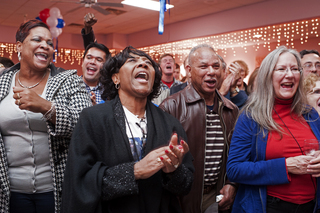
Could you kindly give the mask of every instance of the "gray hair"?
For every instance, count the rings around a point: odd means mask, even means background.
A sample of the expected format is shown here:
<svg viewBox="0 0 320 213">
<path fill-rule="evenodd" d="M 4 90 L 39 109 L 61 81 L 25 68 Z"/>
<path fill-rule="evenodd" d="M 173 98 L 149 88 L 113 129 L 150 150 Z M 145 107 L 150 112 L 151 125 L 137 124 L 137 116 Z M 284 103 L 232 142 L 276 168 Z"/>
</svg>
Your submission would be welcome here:
<svg viewBox="0 0 320 213">
<path fill-rule="evenodd" d="M 272 78 L 274 71 L 276 65 L 281 54 L 286 53 L 290 53 L 296 58 L 298 65 L 299 69 L 302 70 L 301 65 L 301 61 L 299 53 L 296 50 L 290 49 L 284 46 L 280 46 L 280 47 L 274 50 L 265 57 L 261 64 L 256 80 L 256 84 L 259 85 L 253 92 L 249 97 L 248 101 L 241 111 L 243 111 L 255 121 L 259 124 L 261 132 L 264 128 L 268 131 L 274 130 L 278 132 L 282 137 L 283 130 L 274 120 L 272 116 L 275 100 L 275 93 L 273 85 Z M 291 112 L 301 117 L 306 112 L 310 111 L 310 109 L 307 105 L 306 97 L 303 94 L 302 86 L 303 78 L 303 72 L 300 72 L 301 74 L 299 85 L 294 98 L 293 102 L 291 106 Z M 267 133 L 263 130 L 264 137 Z"/>
<path fill-rule="evenodd" d="M 191 57 L 192 57 L 194 52 L 201 48 L 207 48 L 211 49 L 214 53 L 216 53 L 213 47 L 207 44 L 200 44 L 196 46 L 191 49 L 189 54 L 188 57 L 188 62 L 190 66 L 192 64 Z"/>
<path fill-rule="evenodd" d="M 224 60 L 221 56 L 217 54 L 217 56 L 221 62 L 222 68 L 225 72 L 226 69 L 226 65 L 227 66 Z"/>
</svg>

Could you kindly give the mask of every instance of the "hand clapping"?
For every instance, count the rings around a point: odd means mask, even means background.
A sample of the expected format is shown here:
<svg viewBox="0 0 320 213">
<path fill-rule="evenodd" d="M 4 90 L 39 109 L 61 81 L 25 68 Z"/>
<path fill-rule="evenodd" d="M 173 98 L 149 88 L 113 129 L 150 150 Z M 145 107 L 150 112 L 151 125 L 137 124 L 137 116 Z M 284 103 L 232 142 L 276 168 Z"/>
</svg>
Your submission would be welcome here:
<svg viewBox="0 0 320 213">
<path fill-rule="evenodd" d="M 144 179 L 148 178 L 157 172 L 161 169 L 166 173 L 174 172 L 182 162 L 184 156 L 189 150 L 188 144 L 181 139 L 181 145 L 178 145 L 178 138 L 177 134 L 173 134 L 170 141 L 169 146 L 162 147 L 152 151 L 148 154 L 140 161 L 134 165 L 134 169 L 135 179 Z"/>
</svg>

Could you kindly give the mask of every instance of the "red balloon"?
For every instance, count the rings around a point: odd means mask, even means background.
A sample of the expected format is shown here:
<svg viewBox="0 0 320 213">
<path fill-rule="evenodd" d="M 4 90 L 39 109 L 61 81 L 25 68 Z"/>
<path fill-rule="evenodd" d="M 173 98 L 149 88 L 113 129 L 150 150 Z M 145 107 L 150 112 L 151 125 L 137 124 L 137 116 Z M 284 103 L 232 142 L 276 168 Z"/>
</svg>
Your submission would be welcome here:
<svg viewBox="0 0 320 213">
<path fill-rule="evenodd" d="M 39 16 L 40 20 L 41 19 L 45 24 L 47 19 L 50 15 L 50 10 L 47 8 L 43 9 L 45 10 L 40 11 Z"/>
</svg>

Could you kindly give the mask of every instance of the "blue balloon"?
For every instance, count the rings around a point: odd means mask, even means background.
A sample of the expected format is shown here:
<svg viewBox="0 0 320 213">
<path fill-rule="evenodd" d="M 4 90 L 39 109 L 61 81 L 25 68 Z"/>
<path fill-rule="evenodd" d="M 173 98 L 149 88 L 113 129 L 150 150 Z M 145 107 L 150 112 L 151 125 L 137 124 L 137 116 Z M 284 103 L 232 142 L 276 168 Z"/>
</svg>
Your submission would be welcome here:
<svg viewBox="0 0 320 213">
<path fill-rule="evenodd" d="M 39 16 L 34 19 L 36 19 L 42 21 Z"/>
<path fill-rule="evenodd" d="M 63 19 L 58 18 L 58 23 L 56 27 L 59 28 L 63 28 L 65 25 L 65 23 Z"/>
</svg>

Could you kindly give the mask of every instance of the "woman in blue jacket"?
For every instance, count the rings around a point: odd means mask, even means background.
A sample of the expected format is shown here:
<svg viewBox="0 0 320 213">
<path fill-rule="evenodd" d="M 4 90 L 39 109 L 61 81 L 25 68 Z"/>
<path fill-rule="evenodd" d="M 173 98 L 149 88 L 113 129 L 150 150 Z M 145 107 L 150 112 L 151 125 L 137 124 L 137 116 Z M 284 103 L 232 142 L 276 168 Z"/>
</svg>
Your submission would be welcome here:
<svg viewBox="0 0 320 213">
<path fill-rule="evenodd" d="M 320 140 L 320 121 L 318 113 L 311 107 L 306 104 L 306 99 L 302 91 L 303 74 L 299 55 L 297 51 L 283 47 L 279 47 L 268 55 L 263 61 L 257 76 L 257 87 L 251 95 L 247 103 L 244 107 L 235 127 L 230 148 L 227 167 L 227 173 L 229 180 L 240 183 L 233 207 L 233 212 L 239 213 L 244 212 L 257 213 L 261 212 L 265 213 L 302 212 L 300 213 L 316 212 L 319 207 L 319 189 L 317 180 L 320 175 L 320 158 L 319 154 L 305 156 L 304 145 L 305 139 Z"/>
</svg>

